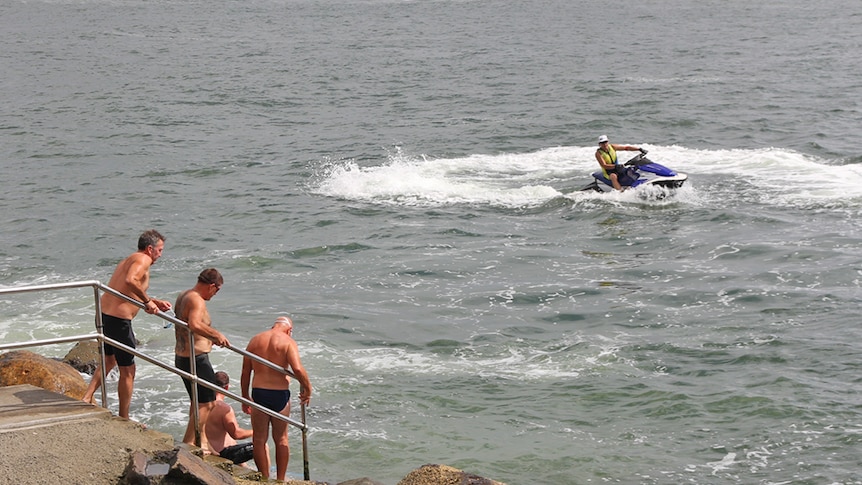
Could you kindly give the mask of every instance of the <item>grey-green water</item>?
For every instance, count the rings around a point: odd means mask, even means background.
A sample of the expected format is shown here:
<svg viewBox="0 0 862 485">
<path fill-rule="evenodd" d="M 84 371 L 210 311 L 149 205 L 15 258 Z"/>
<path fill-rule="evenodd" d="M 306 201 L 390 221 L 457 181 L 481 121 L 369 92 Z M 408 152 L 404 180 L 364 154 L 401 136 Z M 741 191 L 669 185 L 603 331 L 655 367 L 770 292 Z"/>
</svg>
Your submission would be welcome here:
<svg viewBox="0 0 862 485">
<path fill-rule="evenodd" d="M 0 4 L 2 109 L 0 113 L 0 287 L 107 278 L 118 260 L 133 251 L 138 232 L 154 226 L 168 237 L 164 256 L 153 268 L 151 294 L 174 299 L 207 265 L 222 269 L 227 283 L 210 305 L 215 324 L 240 346 L 284 311 L 294 316 L 303 359 L 316 389 L 309 412 L 311 478 L 337 481 L 366 475 L 390 484 L 424 463 L 444 463 L 512 484 L 663 483 L 862 483 L 859 386 L 862 175 L 860 151 L 860 6 L 855 2 L 671 2 L 343 1 L 94 1 L 13 1 Z M 648 148 L 653 159 L 690 174 L 690 183 L 674 197 L 660 200 L 631 193 L 604 196 L 578 192 L 594 168 L 594 141 L 599 134 Z M 2 341 L 75 334 L 91 329 L 92 294 L 75 291 L 0 300 Z M 138 367 L 132 418 L 181 437 L 188 400 L 180 381 L 142 363 Z M 144 349 L 171 362 L 174 333 L 144 314 L 134 324 Z M 216 349 L 213 364 L 239 378 L 240 360 Z M 298 447 L 289 471 L 301 474 Z"/>
</svg>

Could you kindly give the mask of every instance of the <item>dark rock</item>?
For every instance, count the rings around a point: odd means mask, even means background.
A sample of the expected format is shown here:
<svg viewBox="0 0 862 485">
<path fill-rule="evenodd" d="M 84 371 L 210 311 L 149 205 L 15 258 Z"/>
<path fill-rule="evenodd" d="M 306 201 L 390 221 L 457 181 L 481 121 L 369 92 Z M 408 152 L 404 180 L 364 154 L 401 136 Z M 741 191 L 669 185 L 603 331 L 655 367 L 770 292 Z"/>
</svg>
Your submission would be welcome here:
<svg viewBox="0 0 862 485">
<path fill-rule="evenodd" d="M 182 483 L 206 485 L 236 485 L 235 481 L 231 475 L 225 471 L 206 464 L 203 460 L 182 448 L 176 448 L 176 454 L 170 463 L 170 470 L 166 476 L 181 479 Z"/>
<path fill-rule="evenodd" d="M 161 451 L 151 454 L 141 450 L 130 453 L 128 464 L 118 485 L 237 485 L 230 473 L 206 463 L 186 449 L 181 447 L 177 447 L 169 451 Z"/>
<path fill-rule="evenodd" d="M 149 460 L 149 456 L 140 451 L 135 451 L 129 455 L 129 462 L 119 483 L 119 485 L 150 485 L 151 481 L 147 476 L 147 467 Z"/>
<path fill-rule="evenodd" d="M 77 399 L 81 399 L 86 391 L 87 386 L 79 372 L 67 364 L 55 361 L 26 350 L 17 350 L 0 355 L 0 387 L 24 384 L 28 384 Z"/>
<path fill-rule="evenodd" d="M 80 341 L 69 351 L 62 361 L 71 366 L 80 372 L 93 375 L 99 363 L 99 344 L 94 340 Z"/>
</svg>

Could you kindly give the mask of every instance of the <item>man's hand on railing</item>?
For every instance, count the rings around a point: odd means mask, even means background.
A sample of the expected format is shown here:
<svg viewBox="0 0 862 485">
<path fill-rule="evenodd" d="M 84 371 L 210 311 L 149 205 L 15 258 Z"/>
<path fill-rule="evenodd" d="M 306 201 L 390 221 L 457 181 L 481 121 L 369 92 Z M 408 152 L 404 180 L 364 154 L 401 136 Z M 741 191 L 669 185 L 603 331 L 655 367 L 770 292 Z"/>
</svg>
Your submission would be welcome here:
<svg viewBox="0 0 862 485">
<path fill-rule="evenodd" d="M 156 303 L 157 306 L 160 311 L 165 312 L 170 311 L 172 308 L 172 304 L 168 301 L 166 300 L 155 299 L 151 300 Z"/>
<path fill-rule="evenodd" d="M 146 313 L 151 314 L 155 314 L 160 311 L 166 311 L 170 310 L 172 306 L 170 302 L 165 300 L 161 300 L 153 298 L 147 301 L 144 305 L 144 309 Z"/>
<path fill-rule="evenodd" d="M 213 343 L 218 346 L 223 347 L 230 347 L 230 343 L 226 336 L 220 332 L 218 332 L 216 336 L 212 340 Z"/>
<path fill-rule="evenodd" d="M 304 386 L 301 386 L 299 399 L 301 404 L 304 405 L 308 405 L 310 401 L 311 395 L 311 389 Z"/>
</svg>

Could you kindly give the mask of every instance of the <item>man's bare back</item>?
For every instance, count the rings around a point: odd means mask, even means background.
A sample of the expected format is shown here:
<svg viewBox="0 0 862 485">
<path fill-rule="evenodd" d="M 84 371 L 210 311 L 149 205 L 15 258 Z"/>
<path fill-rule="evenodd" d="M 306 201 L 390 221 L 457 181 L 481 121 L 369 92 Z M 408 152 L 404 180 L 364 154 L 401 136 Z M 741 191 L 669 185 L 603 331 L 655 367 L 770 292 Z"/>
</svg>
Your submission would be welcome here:
<svg viewBox="0 0 862 485">
<path fill-rule="evenodd" d="M 281 331 L 271 329 L 252 338 L 247 347 L 248 351 L 266 359 L 282 367 L 289 368 L 291 354 L 298 355 L 296 343 L 291 337 Z M 252 387 L 276 390 L 289 389 L 290 377 L 265 365 L 252 361 L 252 368 L 253 374 Z"/>
<path fill-rule="evenodd" d="M 232 410 L 229 404 L 219 398 L 216 402 L 208 417 L 206 424 L 206 433 L 211 447 L 214 451 L 218 452 L 226 447 L 238 444 L 230 435 L 228 431 L 225 427 L 225 418 Z"/>
</svg>

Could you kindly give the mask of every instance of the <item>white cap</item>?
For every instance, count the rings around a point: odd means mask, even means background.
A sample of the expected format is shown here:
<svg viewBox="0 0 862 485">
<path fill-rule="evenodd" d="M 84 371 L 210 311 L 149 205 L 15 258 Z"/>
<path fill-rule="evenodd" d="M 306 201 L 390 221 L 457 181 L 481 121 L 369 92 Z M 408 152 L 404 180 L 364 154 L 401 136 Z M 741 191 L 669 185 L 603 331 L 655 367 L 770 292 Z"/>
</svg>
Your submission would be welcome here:
<svg viewBox="0 0 862 485">
<path fill-rule="evenodd" d="M 609 141 L 608 137 L 605 135 L 601 135 L 598 139 L 598 143 L 601 144 Z"/>
</svg>

